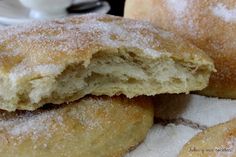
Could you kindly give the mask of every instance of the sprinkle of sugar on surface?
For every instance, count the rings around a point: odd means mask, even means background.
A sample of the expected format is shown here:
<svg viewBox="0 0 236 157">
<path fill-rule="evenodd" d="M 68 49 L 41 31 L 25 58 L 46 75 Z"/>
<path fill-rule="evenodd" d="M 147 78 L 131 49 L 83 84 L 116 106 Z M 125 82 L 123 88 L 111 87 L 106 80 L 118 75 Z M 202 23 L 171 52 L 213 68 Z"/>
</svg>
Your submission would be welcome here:
<svg viewBox="0 0 236 157">
<path fill-rule="evenodd" d="M 34 111 L 24 111 L 10 112 L 0 111 L 0 144 L 2 145 L 6 144 L 6 147 L 0 147 L 0 152 L 3 151 L 9 147 L 15 149 L 19 149 L 23 146 L 28 145 L 29 149 L 41 149 L 45 147 L 60 149 L 65 145 L 64 139 L 68 142 L 73 141 L 79 141 L 90 136 L 94 136 L 99 138 L 107 131 L 111 131 L 113 127 L 123 130 L 123 126 L 127 127 L 129 123 L 136 125 L 137 122 L 143 122 L 146 111 L 139 106 L 137 100 L 125 100 L 120 97 L 116 97 L 112 98 L 108 97 L 86 97 L 78 101 L 56 107 L 48 106 L 45 108 Z M 93 142 L 97 141 L 97 138 L 93 138 L 85 140 L 88 142 Z M 83 143 L 78 143 L 79 146 L 84 144 Z M 52 144 L 52 141 L 57 142 Z M 62 140 L 62 143 L 58 142 Z"/>
<path fill-rule="evenodd" d="M 57 67 L 59 64 L 68 62 L 67 59 L 70 58 L 71 63 L 85 62 L 86 58 L 80 56 L 87 56 L 88 60 L 94 52 L 92 51 L 99 51 L 100 48 L 117 48 L 126 47 L 139 49 L 151 57 L 158 57 L 163 53 L 159 51 L 161 42 L 158 40 L 163 38 L 172 40 L 171 36 L 170 36 L 162 30 L 153 26 L 147 22 L 143 22 L 106 15 L 89 14 L 79 17 L 75 16 L 67 18 L 48 21 L 36 21 L 25 24 L 8 27 L 0 27 L 0 32 L 1 36 L 0 43 L 1 48 L 0 51 L 0 60 L 1 66 L 0 70 L 9 71 L 12 78 L 11 80 L 15 80 L 26 75 L 36 72 L 40 72 L 42 74 L 59 74 L 61 67 Z M 5 63 L 9 60 L 10 64 Z M 11 63 L 11 60 L 17 60 Z M 3 69 L 4 67 L 8 67 L 8 69 Z"/>
<path fill-rule="evenodd" d="M 33 119 L 29 118 L 22 118 L 18 119 L 19 123 L 15 126 L 9 130 L 9 133 L 14 136 L 18 136 L 26 134 L 29 134 L 32 130 L 33 134 L 36 134 L 43 130 L 46 131 L 48 130 L 48 124 L 50 124 L 51 123 L 47 123 L 51 115 L 41 116 L 43 115 L 39 116 L 33 117 Z"/>
<path fill-rule="evenodd" d="M 15 137 L 19 139 L 19 140 L 18 143 L 22 142 L 20 139 L 28 138 L 26 136 L 30 136 L 33 141 L 35 141 L 39 138 L 43 136 L 43 137 L 50 138 L 52 132 L 53 133 L 58 129 L 51 127 L 53 126 L 53 122 L 63 126 L 62 119 L 62 118 L 57 112 L 51 111 L 47 111 L 38 113 L 25 112 L 27 113 L 17 115 L 17 113 L 11 118 L 2 117 L 0 123 L 0 131 L 5 132 L 11 137 Z M 9 114 L 7 112 L 5 116 Z M 3 115 L 1 112 L 1 116 Z"/>
<path fill-rule="evenodd" d="M 28 113 L 18 116 L 15 118 L 7 120 L 3 120 L 0 122 L 1 130 L 2 131 L 7 131 L 7 132 L 10 136 L 17 137 L 22 137 L 31 135 L 34 141 L 38 139 L 40 134 L 42 135 L 45 131 L 45 135 L 50 136 L 49 133 L 49 128 L 51 124 L 52 126 L 51 119 L 54 115 L 55 116 L 56 113 L 54 112 L 45 112 L 37 115 L 34 115 L 30 113 Z M 59 116 L 61 115 L 56 115 Z"/>
<path fill-rule="evenodd" d="M 61 73 L 62 69 L 62 67 L 57 65 L 50 64 L 46 65 L 39 65 L 34 67 L 34 71 L 35 71 L 40 73 L 41 71 L 42 75 L 46 75 L 51 73 L 56 74 L 57 74 Z"/>
<path fill-rule="evenodd" d="M 24 111 L 12 113 L 10 113 L 3 111 L 0 112 L 0 140 L 2 135 L 6 137 L 11 137 L 18 140 L 18 144 L 19 144 L 29 137 L 34 143 L 40 138 L 44 137 L 48 140 L 53 137 L 54 134 L 58 131 L 64 131 L 67 135 L 68 123 L 68 119 L 69 119 L 77 123 L 75 124 L 88 130 L 94 129 L 98 130 L 102 130 L 104 125 L 105 126 L 111 122 L 113 115 L 111 114 L 111 110 L 120 109 L 120 107 L 115 107 L 111 99 L 97 98 L 88 98 L 80 100 L 79 102 L 70 103 L 64 106 L 57 108 L 46 110 L 42 110 L 40 109 L 32 112 L 28 111 Z M 126 108 L 122 109 L 125 110 Z"/>
<path fill-rule="evenodd" d="M 20 78 L 24 76 L 30 75 L 34 73 L 37 73 L 41 75 L 41 76 L 45 76 L 50 74 L 54 74 L 55 75 L 60 74 L 63 70 L 64 69 L 63 66 L 59 65 L 49 64 L 45 65 L 38 65 L 31 68 L 30 67 L 26 68 L 23 66 L 25 65 L 21 66 L 20 65 L 18 66 L 14 69 L 12 71 L 9 75 L 10 80 L 14 83 L 16 78 Z"/>
<path fill-rule="evenodd" d="M 188 0 L 166 0 L 166 2 L 169 8 L 171 8 L 173 12 L 177 14 L 177 16 L 178 16 L 184 13 L 186 8 L 187 8 L 188 2 Z"/>
<path fill-rule="evenodd" d="M 229 9 L 228 7 L 221 3 L 216 4 L 218 5 L 212 7 L 211 9 L 213 14 L 214 15 L 220 18 L 226 22 L 236 22 L 236 5 L 233 9 Z"/>
<path fill-rule="evenodd" d="M 166 2 L 167 6 L 175 17 L 176 17 L 174 22 L 177 28 L 178 27 L 184 27 L 187 22 L 187 28 L 189 31 L 193 36 L 197 36 L 198 35 L 197 33 L 198 27 L 194 22 L 194 21 L 196 17 L 192 17 L 191 19 L 187 19 L 186 17 L 188 14 L 192 14 L 190 12 L 192 11 L 191 8 L 193 6 L 192 4 L 192 0 L 167 0 Z M 187 20 L 189 21 L 186 21 Z"/>
<path fill-rule="evenodd" d="M 68 113 L 71 117 L 79 120 L 82 126 L 85 126 L 85 128 L 90 129 L 103 129 L 102 124 L 108 122 L 109 124 L 109 121 L 104 121 L 104 118 L 108 120 L 109 114 L 111 117 L 110 112 L 110 110 L 114 107 L 112 102 L 111 99 L 109 99 L 104 102 L 104 99 L 100 98 L 95 98 L 97 99 L 89 99 L 85 101 L 83 100 L 82 99 L 80 103 L 85 105 L 80 105 L 78 110 L 72 110 Z M 100 114 L 101 114 L 101 111 L 103 116 L 96 116 Z"/>
</svg>

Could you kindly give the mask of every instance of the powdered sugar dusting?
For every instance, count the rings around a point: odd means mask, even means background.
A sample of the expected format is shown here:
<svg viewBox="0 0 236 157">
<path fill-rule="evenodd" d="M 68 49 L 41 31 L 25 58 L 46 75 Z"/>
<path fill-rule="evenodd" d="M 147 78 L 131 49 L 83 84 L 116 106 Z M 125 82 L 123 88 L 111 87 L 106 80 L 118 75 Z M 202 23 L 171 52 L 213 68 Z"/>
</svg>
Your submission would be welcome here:
<svg viewBox="0 0 236 157">
<path fill-rule="evenodd" d="M 15 81 L 20 78 L 26 75 L 30 75 L 35 72 L 43 75 L 58 74 L 63 67 L 57 67 L 58 64 L 65 63 L 69 58 L 70 63 L 77 63 L 87 61 L 80 56 L 88 56 L 88 58 L 94 53 L 100 49 L 111 48 L 119 48 L 123 47 L 136 48 L 141 50 L 152 57 L 158 57 L 162 54 L 159 50 L 160 42 L 161 38 L 167 38 L 171 40 L 171 37 L 164 35 L 164 31 L 154 27 L 146 22 L 136 21 L 112 16 L 104 15 L 91 14 L 78 17 L 75 16 L 69 18 L 47 21 L 36 21 L 22 25 L 8 27 L 6 28 L 0 28 L 1 39 L 0 40 L 0 44 L 2 48 L 0 52 L 0 63 L 3 62 L 2 55 L 8 55 L 10 60 L 13 57 L 17 59 L 18 63 L 10 68 L 10 73 L 11 80 Z M 1 66 L 4 67 L 6 63 Z M 41 64 L 44 66 L 37 66 Z M 61 56 L 66 56 L 62 58 Z"/>
<path fill-rule="evenodd" d="M 155 41 L 154 37 L 151 33 L 148 37 L 138 31 L 139 30 L 149 29 L 154 31 L 156 33 L 160 31 L 156 30 L 155 29 L 155 28 L 150 26 L 148 23 L 131 21 L 129 23 L 125 22 L 121 27 L 120 23 L 118 26 L 116 22 L 106 22 L 99 20 L 95 18 L 96 19 L 91 19 L 85 23 L 81 23 L 79 27 L 81 32 L 84 32 L 90 34 L 94 34 L 98 39 L 101 43 L 106 45 L 107 46 L 111 46 L 116 48 L 123 47 L 133 47 L 138 48 L 142 50 L 148 54 L 154 57 L 160 55 L 158 51 L 155 50 L 152 46 L 151 41 Z M 145 51 L 149 49 L 153 49 L 152 50 L 155 54 L 153 56 L 153 53 L 148 53 L 151 51 Z M 155 46 L 157 46 L 160 44 L 157 40 Z M 142 37 L 142 39 L 139 38 Z"/>
<path fill-rule="evenodd" d="M 41 75 L 54 74 L 56 75 L 61 73 L 63 68 L 64 67 L 57 65 L 49 64 L 47 65 L 39 65 L 34 67 L 34 71 L 43 74 Z"/>
<path fill-rule="evenodd" d="M 236 7 L 233 9 L 229 9 L 228 7 L 221 3 L 218 3 L 217 5 L 211 8 L 213 14 L 218 17 L 225 21 L 226 22 L 236 22 Z"/>
<path fill-rule="evenodd" d="M 29 111 L 25 112 L 15 113 L 0 112 L 0 138 L 2 133 L 4 133 L 4 136 L 9 136 L 15 139 L 19 139 L 19 144 L 29 137 L 35 143 L 39 138 L 43 138 L 50 139 L 56 131 L 64 131 L 67 129 L 68 121 L 64 119 L 72 120 L 77 123 L 77 125 L 86 129 L 91 129 L 95 128 L 98 129 L 102 129 L 100 124 L 108 122 L 103 120 L 106 118 L 106 114 L 109 114 L 107 108 L 112 108 L 112 103 L 107 100 L 107 101 L 96 99 L 86 99 L 79 102 L 73 103 L 63 106 L 58 109 L 42 110 L 30 112 Z M 102 110 L 104 113 L 101 117 L 97 112 L 101 113 Z"/>
<path fill-rule="evenodd" d="M 18 119 L 18 121 L 17 125 L 14 125 L 9 131 L 10 134 L 14 136 L 18 136 L 26 134 L 30 134 L 28 133 L 33 132 L 34 135 L 38 134 L 39 132 L 46 131 L 48 132 L 49 127 L 50 123 L 47 123 L 48 121 L 50 122 L 50 118 L 53 114 L 54 113 L 49 114 L 45 113 L 42 113 L 42 115 L 32 116 L 24 118 L 22 118 Z M 44 114 L 46 115 L 43 115 Z"/>
<path fill-rule="evenodd" d="M 172 13 L 175 17 L 175 21 L 174 22 L 177 27 L 183 27 L 187 26 L 188 32 L 190 32 L 193 36 L 197 36 L 198 35 L 197 33 L 198 27 L 197 23 L 194 22 L 194 19 L 197 17 L 192 17 L 189 19 L 185 17 L 188 16 L 192 10 L 191 9 L 193 5 L 192 4 L 192 0 L 167 0 L 166 2 L 167 6 Z"/>
<path fill-rule="evenodd" d="M 63 126 L 62 119 L 61 121 L 62 118 L 57 112 L 53 111 L 44 111 L 46 112 L 37 113 L 25 112 L 27 113 L 17 115 L 17 114 L 11 118 L 7 118 L 3 117 L 0 122 L 0 131 L 4 131 L 8 133 L 10 135 L 15 137 L 19 137 L 23 138 L 25 136 L 31 136 L 32 140 L 36 141 L 40 136 L 43 136 L 49 138 L 54 131 L 56 131 L 56 126 L 54 129 L 53 127 L 53 123 L 57 122 L 56 123 Z M 6 113 L 7 116 L 10 113 Z"/>
<path fill-rule="evenodd" d="M 172 9 L 172 11 L 178 15 L 176 16 L 179 16 L 184 13 L 185 9 L 186 9 L 188 4 L 188 0 L 166 0 L 166 2 L 168 6 L 168 7 Z"/>
<path fill-rule="evenodd" d="M 11 70 L 13 71 L 9 74 L 10 81 L 15 82 L 16 80 L 26 76 L 34 74 L 38 74 L 42 76 L 52 75 L 56 75 L 60 74 L 63 70 L 63 66 L 61 65 L 48 64 L 46 65 L 37 65 L 31 68 L 32 67 L 25 67 L 24 65 L 20 64 L 15 68 Z"/>
<path fill-rule="evenodd" d="M 68 104 L 61 105 L 59 108 L 40 109 L 33 112 L 25 111 L 10 113 L 2 111 L 0 112 L 0 144 L 5 143 L 1 140 L 8 138 L 7 144 L 16 144 L 16 145 L 24 143 L 29 140 L 33 143 L 37 144 L 39 139 L 46 142 L 55 137 L 58 133 L 62 136 L 74 136 L 75 133 L 89 133 L 94 132 L 94 129 L 99 132 L 100 131 L 104 131 L 104 129 L 108 129 L 107 126 L 113 126 L 117 123 L 119 123 L 119 120 L 115 119 L 118 115 L 114 115 L 115 111 L 122 112 L 128 112 L 123 114 L 126 116 L 129 111 L 133 111 L 132 109 L 126 110 L 130 107 L 120 106 L 124 103 L 116 101 L 116 98 L 112 98 L 96 97 L 91 98 L 87 97 L 82 99 L 79 101 Z M 128 100 L 130 104 L 133 104 Z M 84 136 L 83 134 L 80 136 Z M 112 102 L 115 101 L 116 103 Z M 1 147 L 0 150 L 1 153 Z"/>
<path fill-rule="evenodd" d="M 156 57 L 160 57 L 161 55 L 161 53 L 156 53 L 156 51 L 152 49 L 148 48 L 144 50 L 146 51 L 145 52 L 151 56 Z"/>
<path fill-rule="evenodd" d="M 108 108 L 111 109 L 112 107 L 112 102 L 107 100 L 105 103 L 103 99 L 96 98 L 95 100 L 91 99 L 85 100 L 87 101 L 82 100 L 80 103 L 86 105 L 81 105 L 79 106 L 79 110 L 71 110 L 69 113 L 70 116 L 74 118 L 78 119 L 83 126 L 86 126 L 87 129 L 92 129 L 97 128 L 102 129 L 102 128 L 101 124 L 105 122 L 103 119 L 103 118 L 107 118 L 107 117 L 109 113 Z M 100 112 L 100 114 L 102 110 L 103 112 L 102 117 L 98 116 L 96 116 L 97 112 Z"/>
</svg>

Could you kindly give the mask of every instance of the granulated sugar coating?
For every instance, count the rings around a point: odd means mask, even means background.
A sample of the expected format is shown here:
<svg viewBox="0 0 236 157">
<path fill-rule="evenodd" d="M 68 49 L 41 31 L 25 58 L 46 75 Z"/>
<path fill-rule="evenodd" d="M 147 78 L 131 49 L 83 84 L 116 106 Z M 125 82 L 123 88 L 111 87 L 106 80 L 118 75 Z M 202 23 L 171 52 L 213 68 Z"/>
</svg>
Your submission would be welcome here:
<svg viewBox="0 0 236 157">
<path fill-rule="evenodd" d="M 115 47 L 134 47 L 146 50 L 147 53 L 152 56 L 159 56 L 160 52 L 156 51 L 154 46 L 158 46 L 159 41 L 155 39 L 155 35 L 162 31 L 153 27 L 149 23 L 125 20 L 118 18 L 115 20 L 111 20 L 110 17 L 104 18 L 104 15 L 92 15 L 81 16 L 78 20 L 78 17 L 72 17 L 65 19 L 50 21 L 33 22 L 23 25 L 0 29 L 1 39 L 0 38 L 1 52 L 8 54 L 0 58 L 0 63 L 2 64 L 2 68 L 8 64 L 8 68 L 4 70 L 10 71 L 11 78 L 12 80 L 18 78 L 16 76 L 23 77 L 21 72 L 22 70 L 26 71 L 23 75 L 28 75 L 35 72 L 34 67 L 32 70 L 32 65 L 38 64 L 53 65 L 55 66 L 63 61 L 63 59 L 57 59 L 61 56 L 66 55 L 71 57 L 70 62 L 75 62 L 76 58 L 78 62 L 83 60 L 82 58 L 87 55 L 87 59 L 91 58 L 92 52 L 88 53 L 84 52 L 89 47 L 94 47 L 94 51 L 100 48 L 100 46 Z M 14 56 L 14 62 L 11 58 L 10 64 L 5 62 L 8 58 Z M 55 73 L 57 73 L 57 69 L 54 68 L 50 70 L 53 74 L 53 69 L 55 69 Z M 150 30 L 156 34 L 151 34 Z M 38 51 L 39 49 L 40 53 L 34 51 Z M 9 41 L 15 41 L 14 43 Z M 15 63 L 18 66 L 14 66 Z M 149 48 L 149 50 L 144 48 Z"/>
<path fill-rule="evenodd" d="M 222 3 L 218 3 L 218 4 L 214 6 L 213 5 L 211 9 L 213 14 L 218 17 L 219 17 L 226 22 L 235 22 L 236 20 L 236 8 L 230 9 L 225 5 Z"/>
<path fill-rule="evenodd" d="M 110 156 L 115 154 L 120 156 L 134 146 L 141 142 L 152 125 L 153 119 L 153 109 L 151 103 L 148 98 L 136 98 L 131 100 L 124 97 L 116 97 L 112 98 L 108 97 L 87 97 L 78 101 L 55 108 L 40 109 L 33 112 L 25 111 L 8 113 L 8 112 L 1 111 L 0 116 L 0 154 L 4 154 L 4 157 L 11 157 L 15 156 L 19 157 L 32 156 L 36 157 L 49 156 L 84 156 L 88 157 L 99 156 Z"/>
<path fill-rule="evenodd" d="M 151 25 L 147 22 L 143 22 L 105 15 L 90 14 L 84 16 L 76 17 L 76 16 L 68 18 L 49 21 L 35 21 L 31 23 L 9 27 L 1 27 L 0 30 L 1 37 L 0 42 L 1 49 L 0 54 L 0 61 L 2 72 L 10 72 L 11 80 L 14 80 L 20 77 L 34 73 L 44 73 L 43 67 L 39 72 L 34 66 L 42 65 L 49 67 L 45 70 L 56 74 L 63 69 L 55 66 L 62 63 L 67 64 L 68 61 L 64 62 L 63 55 L 70 57 L 70 62 L 81 62 L 90 58 L 93 53 L 101 48 L 101 46 L 114 47 L 134 47 L 144 51 L 148 56 L 159 57 L 162 53 L 166 54 L 162 47 L 167 44 L 164 40 L 172 40 L 169 44 L 173 46 L 176 38 L 173 34 L 164 31 Z M 89 47 L 93 47 L 93 52 L 86 53 Z M 22 74 L 22 70 L 25 72 Z"/>
<path fill-rule="evenodd" d="M 89 94 L 100 96 L 105 95 L 111 96 L 123 94 L 130 98 L 142 95 L 153 95 L 163 93 L 187 93 L 192 90 L 202 90 L 207 84 L 210 73 L 214 70 L 214 66 L 210 58 L 201 50 L 171 33 L 162 30 L 146 22 L 137 21 L 109 15 L 88 14 L 88 15 L 70 17 L 45 21 L 35 21 L 22 25 L 0 28 L 0 77 L 3 81 L 0 82 L 0 108 L 8 111 L 21 110 L 34 110 L 48 103 L 56 104 L 60 104 L 77 100 Z"/>
</svg>

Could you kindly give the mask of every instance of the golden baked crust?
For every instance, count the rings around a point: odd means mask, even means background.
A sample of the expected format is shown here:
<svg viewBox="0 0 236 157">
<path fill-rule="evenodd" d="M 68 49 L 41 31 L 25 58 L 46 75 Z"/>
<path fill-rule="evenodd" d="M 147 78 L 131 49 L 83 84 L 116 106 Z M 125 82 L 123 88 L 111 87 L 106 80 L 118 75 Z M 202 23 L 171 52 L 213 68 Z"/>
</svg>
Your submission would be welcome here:
<svg viewBox="0 0 236 157">
<path fill-rule="evenodd" d="M 49 157 L 53 156 L 58 157 L 109 157 L 113 156 L 115 157 L 122 156 L 129 150 L 143 141 L 149 129 L 153 123 L 153 107 L 148 97 L 141 97 L 132 99 L 128 99 L 124 97 L 86 97 L 78 101 L 63 105 L 57 108 L 45 109 L 40 109 L 32 112 L 26 111 L 9 112 L 1 111 L 0 116 L 0 154 L 6 157 L 24 157 L 28 156 L 33 157 Z"/>
<path fill-rule="evenodd" d="M 136 21 L 108 15 L 102 15 L 91 14 L 82 16 L 48 21 L 33 22 L 29 24 L 0 28 L 0 75 L 1 79 L 0 90 L 0 108 L 10 111 L 18 109 L 25 110 L 33 110 L 47 103 L 60 104 L 65 102 L 77 100 L 88 94 L 99 95 L 107 95 L 111 96 L 115 95 L 124 94 L 130 98 L 139 95 L 153 95 L 161 93 L 179 93 L 183 92 L 187 93 L 192 90 L 200 90 L 207 86 L 208 81 L 210 74 L 214 69 L 213 63 L 205 53 L 199 49 L 177 37 L 173 34 L 154 27 L 148 23 Z"/>
<path fill-rule="evenodd" d="M 125 17 L 136 19 L 149 21 L 158 26 L 165 29 L 176 33 L 188 40 L 206 52 L 214 61 L 217 70 L 218 71 L 211 76 L 209 84 L 207 88 L 200 92 L 201 94 L 226 98 L 236 98 L 236 48 L 235 44 L 236 40 L 235 38 L 236 34 L 236 13 L 235 15 L 236 0 L 160 0 L 151 0 L 147 1 L 143 0 L 126 0 Z"/>
<path fill-rule="evenodd" d="M 217 125 L 207 129 L 202 132 L 201 132 L 194 137 L 187 143 L 185 145 L 181 151 L 179 155 L 179 157 L 190 157 L 188 156 L 195 157 L 210 157 L 208 156 L 215 157 L 235 157 L 236 155 L 236 119 L 232 120 L 222 124 Z"/>
</svg>

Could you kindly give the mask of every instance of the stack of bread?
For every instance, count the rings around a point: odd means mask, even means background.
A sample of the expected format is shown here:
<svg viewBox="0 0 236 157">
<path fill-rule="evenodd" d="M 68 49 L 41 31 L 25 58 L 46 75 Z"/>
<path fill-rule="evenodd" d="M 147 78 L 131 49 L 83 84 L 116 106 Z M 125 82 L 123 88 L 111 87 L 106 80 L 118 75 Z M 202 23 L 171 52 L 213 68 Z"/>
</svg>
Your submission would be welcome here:
<svg viewBox="0 0 236 157">
<path fill-rule="evenodd" d="M 235 36 L 236 34 L 236 0 L 146 0 L 126 0 L 125 11 L 125 17 L 133 19 L 151 22 L 154 25 L 163 29 L 174 33 L 193 44 L 204 51 L 213 59 L 217 72 L 213 73 L 210 78 L 209 85 L 204 90 L 195 92 L 202 95 L 218 97 L 225 99 L 210 98 L 193 95 L 187 97 L 178 95 L 163 95 L 155 98 L 155 104 L 158 104 L 154 115 L 159 119 L 174 119 L 177 117 L 183 121 L 187 119 L 194 120 L 198 126 L 196 127 L 201 130 L 199 134 L 192 138 L 183 148 L 180 152 L 179 156 L 183 157 L 194 156 L 198 157 L 213 156 L 236 156 L 236 119 L 236 105 L 236 100 L 230 100 L 236 98 L 236 42 Z M 200 123 L 206 125 L 199 125 Z M 224 122 L 224 124 L 219 124 Z"/>
<path fill-rule="evenodd" d="M 143 141 L 149 129 L 153 125 L 154 110 L 150 96 L 166 93 L 187 93 L 194 91 L 201 90 L 207 86 L 211 72 L 215 71 L 212 60 L 200 49 L 170 32 L 165 31 L 146 22 L 137 21 L 114 16 L 89 14 L 82 16 L 75 16 L 62 19 L 43 21 L 36 21 L 26 24 L 0 28 L 1 37 L 0 42 L 0 75 L 1 79 L 0 94 L 0 143 L 0 154 L 6 157 L 40 157 L 44 156 L 73 157 L 95 157 L 122 156 L 127 152 Z"/>
</svg>

